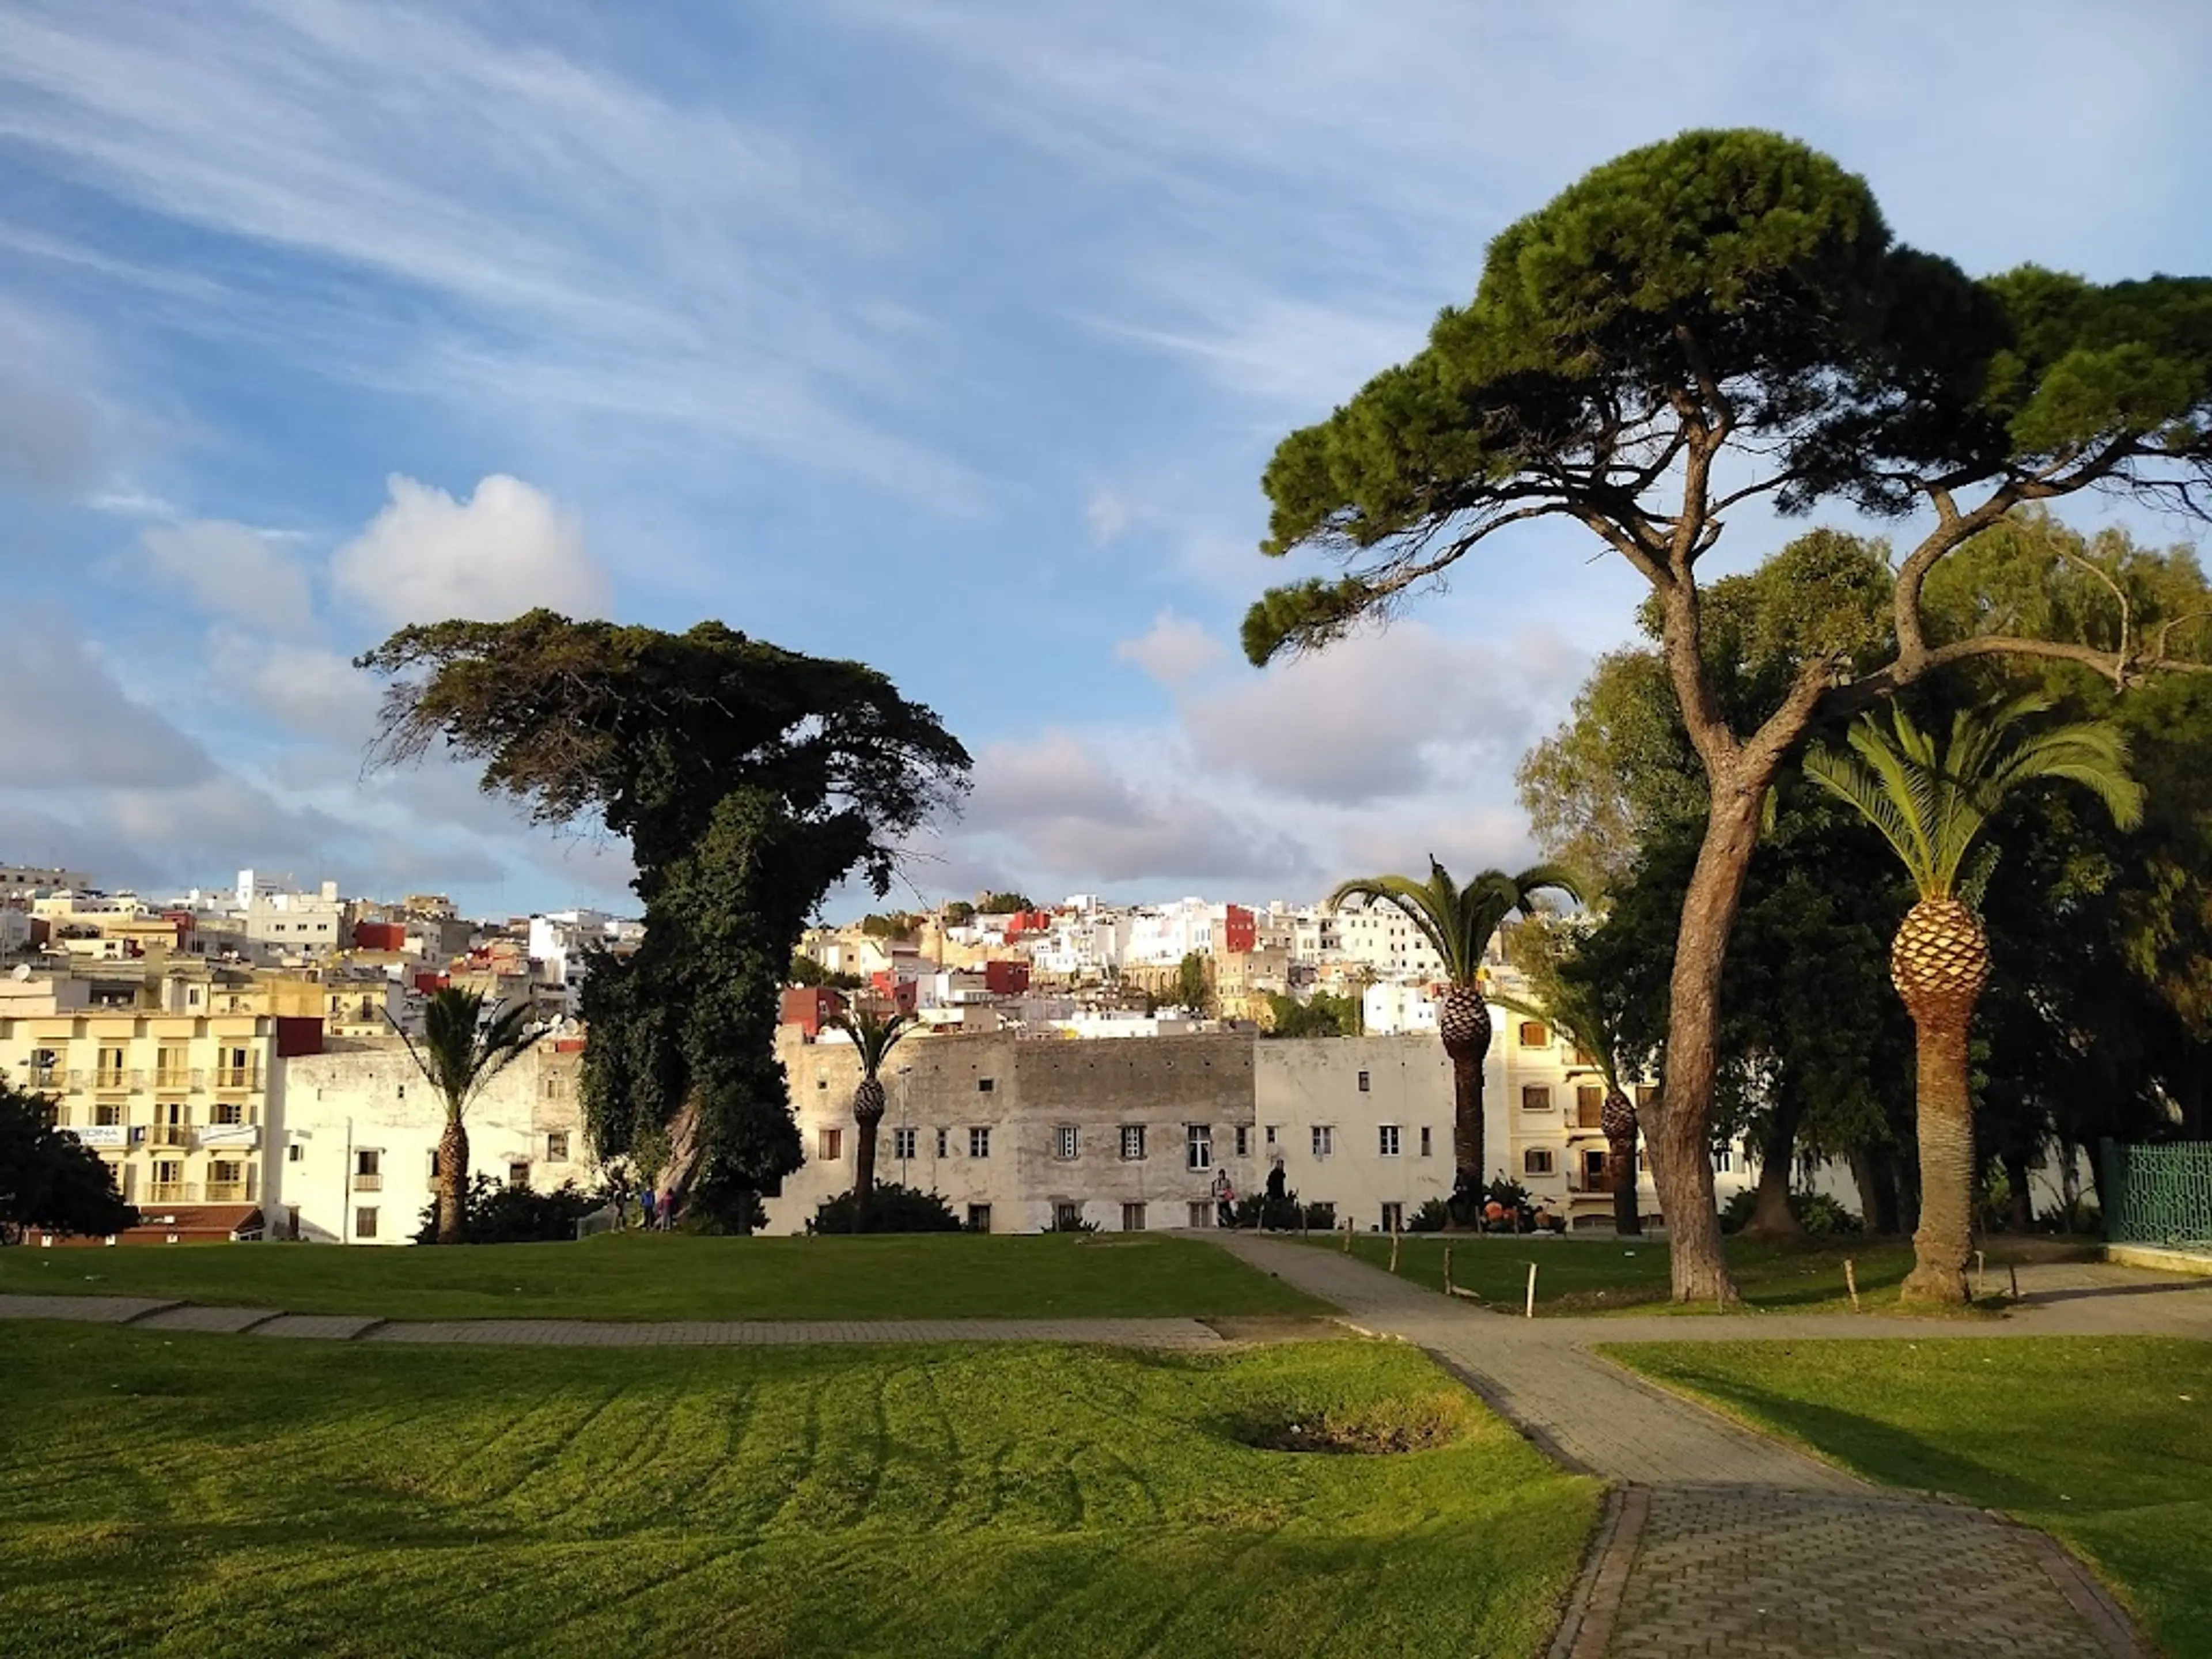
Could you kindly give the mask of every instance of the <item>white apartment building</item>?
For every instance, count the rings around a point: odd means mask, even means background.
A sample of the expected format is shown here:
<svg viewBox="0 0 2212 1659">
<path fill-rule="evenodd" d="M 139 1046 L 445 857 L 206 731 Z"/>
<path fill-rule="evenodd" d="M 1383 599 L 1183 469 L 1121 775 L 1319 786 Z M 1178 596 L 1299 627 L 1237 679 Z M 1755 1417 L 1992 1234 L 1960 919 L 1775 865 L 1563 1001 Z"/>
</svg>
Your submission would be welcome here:
<svg viewBox="0 0 2212 1659">
<path fill-rule="evenodd" d="M 1142 908 L 1129 915 L 1122 960 L 1127 964 L 1173 965 L 1189 954 L 1211 955 L 1227 908 L 1197 897 L 1187 897 L 1170 905 Z"/>
<path fill-rule="evenodd" d="M 1362 994 L 1363 1034 L 1371 1036 L 1422 1034 L 1433 1038 L 1437 1031 L 1438 1004 L 1427 986 L 1385 981 L 1367 987 Z M 1498 1018 L 1498 1010 L 1492 1010 L 1493 1023 Z"/>
<path fill-rule="evenodd" d="M 1385 904 L 1340 911 L 1334 917 L 1338 958 L 1365 965 L 1382 979 L 1425 981 L 1441 979 L 1445 972 L 1443 960 L 1416 927 L 1395 906 Z"/>
<path fill-rule="evenodd" d="M 347 1043 L 285 1063 L 283 1117 L 272 1133 L 264 1206 L 269 1237 L 348 1243 L 402 1244 L 411 1242 L 434 1192 L 436 1152 L 446 1123 L 443 1105 L 398 1042 Z M 571 1179 L 588 1188 L 599 1176 L 585 1141 L 578 1089 L 579 1052 L 542 1041 L 501 1072 L 471 1104 L 468 1113 L 471 1173 L 550 1192 Z"/>
</svg>

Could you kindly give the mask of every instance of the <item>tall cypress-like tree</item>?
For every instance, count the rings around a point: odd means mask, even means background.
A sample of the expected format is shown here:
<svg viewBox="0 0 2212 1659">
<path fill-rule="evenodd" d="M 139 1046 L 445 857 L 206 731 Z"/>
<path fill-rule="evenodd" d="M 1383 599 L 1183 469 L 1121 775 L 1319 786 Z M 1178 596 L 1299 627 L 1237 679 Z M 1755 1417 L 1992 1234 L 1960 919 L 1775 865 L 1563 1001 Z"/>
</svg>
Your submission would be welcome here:
<svg viewBox="0 0 2212 1659">
<path fill-rule="evenodd" d="M 646 935 L 633 954 L 592 953 L 580 1003 L 591 1033 L 583 1063 L 586 1122 L 601 1158 L 661 1151 L 661 1189 L 739 1224 L 802 1159 L 775 1037 L 784 978 L 808 917 L 833 885 L 857 872 L 880 895 L 888 891 L 898 839 L 964 790 L 969 757 L 927 708 L 906 701 L 885 676 L 863 665 L 789 653 L 710 621 L 680 634 L 565 617 L 541 609 L 501 624 L 456 621 L 402 629 L 359 662 L 388 678 L 378 758 L 389 764 L 441 747 L 482 765 L 482 787 L 523 803 L 537 823 L 599 828 L 629 842 Z"/>
<path fill-rule="evenodd" d="M 2123 687 L 2166 667 L 2172 618 L 2126 613 L 2109 639 L 2022 639 L 1993 611 L 1972 632 L 1944 639 L 1930 628 L 1923 598 L 1940 565 L 2018 507 L 2094 489 L 2150 495 L 2194 513 L 2212 476 L 2212 279 L 2160 276 L 2107 285 L 2029 267 L 1975 280 L 1946 260 L 1895 243 L 1865 182 L 1806 146 L 1763 131 L 1697 131 L 1604 164 L 1492 241 L 1473 302 L 1442 313 L 1422 354 L 1378 375 L 1327 420 L 1288 435 L 1267 469 L 1271 555 L 1310 550 L 1341 561 L 1346 572 L 1273 588 L 1247 614 L 1243 642 L 1251 662 L 1326 646 L 1363 622 L 1388 616 L 1494 536 L 1547 516 L 1581 525 L 1646 580 L 1661 617 L 1661 654 L 1710 791 L 1702 839 L 1680 919 L 1669 992 L 1664 1086 L 1650 1133 L 1678 1299 L 1732 1298 L 1717 1223 L 1711 1150 L 1723 966 L 1769 790 L 1787 758 L 1822 718 L 1852 714 L 1951 665 L 2018 654 L 2084 663 Z M 1700 567 L 1747 502 L 1801 514 L 1832 500 L 1875 513 L 1923 514 L 1928 527 L 1896 566 L 1892 654 L 1869 666 L 1846 649 L 1811 653 L 1755 720 L 1730 719 L 1707 669 Z"/>
</svg>

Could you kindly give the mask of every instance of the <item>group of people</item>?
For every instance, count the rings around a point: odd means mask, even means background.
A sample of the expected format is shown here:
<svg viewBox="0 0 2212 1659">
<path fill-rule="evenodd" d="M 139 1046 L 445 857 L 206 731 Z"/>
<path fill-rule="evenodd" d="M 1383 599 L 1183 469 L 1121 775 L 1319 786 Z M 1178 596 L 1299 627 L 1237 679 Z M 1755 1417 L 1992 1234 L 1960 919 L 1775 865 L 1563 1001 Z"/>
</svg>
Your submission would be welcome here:
<svg viewBox="0 0 2212 1659">
<path fill-rule="evenodd" d="M 664 1200 L 659 1199 L 652 1187 L 647 1184 L 638 1188 L 637 1198 L 642 1231 L 673 1231 L 678 1224 L 679 1203 L 673 1193 Z M 621 1231 L 629 1228 L 627 1193 L 618 1187 L 614 1196 L 617 1225 Z"/>
</svg>

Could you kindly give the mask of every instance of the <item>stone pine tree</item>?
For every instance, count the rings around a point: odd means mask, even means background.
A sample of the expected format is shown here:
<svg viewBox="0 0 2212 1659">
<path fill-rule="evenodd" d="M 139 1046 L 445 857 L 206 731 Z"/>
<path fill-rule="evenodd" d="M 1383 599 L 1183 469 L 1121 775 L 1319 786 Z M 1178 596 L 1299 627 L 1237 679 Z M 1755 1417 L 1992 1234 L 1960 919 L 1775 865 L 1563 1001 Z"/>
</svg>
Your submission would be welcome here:
<svg viewBox="0 0 2212 1659">
<path fill-rule="evenodd" d="M 1431 877 L 1424 883 L 1398 874 L 1357 878 L 1341 884 L 1330 896 L 1328 908 L 1384 903 L 1399 910 L 1436 952 L 1443 965 L 1446 989 L 1438 1008 L 1438 1033 L 1453 1069 L 1455 1186 L 1449 1208 L 1460 1224 L 1473 1224 L 1480 1214 L 1485 1188 L 1484 1066 L 1492 1032 L 1480 976 L 1484 954 L 1501 925 L 1512 915 L 1528 912 L 1538 891 L 1553 890 L 1580 901 L 1581 890 L 1574 874 L 1559 865 L 1540 865 L 1515 875 L 1486 869 L 1462 887 L 1432 856 Z"/>
<path fill-rule="evenodd" d="M 1422 353 L 1379 374 L 1328 419 L 1288 435 L 1267 468 L 1271 555 L 1315 551 L 1346 568 L 1271 589 L 1248 612 L 1242 638 L 1251 662 L 1319 647 L 1402 606 L 1497 536 L 1547 518 L 1581 527 L 1644 578 L 1661 617 L 1661 653 L 1710 792 L 1703 841 L 1679 922 L 1662 1097 L 1645 1125 L 1668 1224 L 1674 1296 L 1706 1302 L 1735 1296 L 1720 1247 L 1711 1152 L 1722 967 L 1769 787 L 1816 721 L 1853 714 L 1950 665 L 2019 653 L 2087 663 L 2122 687 L 2167 666 L 2168 620 L 2127 617 L 2108 638 L 2018 638 L 1996 605 L 1957 636 L 1930 628 L 1922 596 L 1940 563 L 2016 507 L 2095 489 L 2199 512 L 2212 477 L 2212 279 L 2160 276 L 2106 285 L 2030 267 L 1983 279 L 1894 241 L 1865 182 L 1806 146 L 1762 131 L 1690 131 L 1603 165 L 1492 240 L 1473 301 L 1442 313 Z M 1893 584 L 1894 652 L 1873 667 L 1815 648 L 1756 720 L 1735 720 L 1719 703 L 1705 659 L 1701 569 L 1731 520 L 1766 508 L 1799 514 L 1831 502 L 1877 514 L 1922 515 Z"/>
<path fill-rule="evenodd" d="M 465 1117 L 474 1099 L 505 1067 L 535 1044 L 549 1028 L 529 1029 L 532 1012 L 526 1003 L 487 1010 L 481 992 L 448 986 L 434 993 L 426 1005 L 419 1038 L 387 1013 L 386 1018 L 404 1042 L 418 1071 L 439 1097 L 446 1116 L 438 1151 L 436 1243 L 458 1244 L 465 1242 L 470 1143 Z"/>
<path fill-rule="evenodd" d="M 888 1107 L 880 1070 L 892 1050 L 914 1027 L 911 1017 L 902 1012 L 861 1006 L 828 1023 L 834 1029 L 842 1030 L 850 1037 L 861 1066 L 861 1077 L 854 1091 L 853 1109 L 856 1128 L 856 1163 L 854 1190 L 855 1231 L 868 1231 L 875 1183 L 880 1125 Z"/>
<path fill-rule="evenodd" d="M 730 1226 L 748 1225 L 757 1202 L 802 1161 L 799 1137 L 774 1040 L 785 976 L 810 915 L 835 884 L 855 874 L 887 893 L 900 839 L 965 789 L 969 757 L 927 708 L 906 701 L 885 676 L 863 665 L 793 653 L 711 622 L 678 634 L 532 611 L 504 624 L 454 621 L 402 629 L 359 662 L 388 678 L 377 758 L 388 764 L 441 749 L 481 765 L 483 788 L 524 802 L 535 822 L 599 830 L 628 842 L 645 918 L 645 939 L 632 953 L 593 952 L 580 1000 L 590 1032 L 582 1066 L 586 1121 L 596 1152 L 656 1167 L 661 1193 Z"/>
<path fill-rule="evenodd" d="M 1890 958 L 1894 982 L 1916 1028 L 1917 1063 L 1917 1126 L 1922 1199 L 1913 1269 L 1902 1288 L 1906 1301 L 1957 1303 L 1966 1299 L 1966 1265 L 1970 1253 L 1975 1156 L 1968 1043 L 1974 1011 L 1990 974 L 1990 940 L 1972 902 L 1982 872 L 1969 865 L 1990 822 L 2014 794 L 2039 781 L 2067 781 L 2090 790 L 2124 829 L 2142 817 L 2142 789 L 2128 774 L 2126 745 L 2117 728 L 2102 721 L 2073 722 L 2035 730 L 2022 724 L 2051 707 L 2047 699 L 2030 693 L 1984 712 L 1960 709 L 1942 738 L 1923 731 L 1900 707 L 1852 724 L 1847 753 L 1817 748 L 1804 759 L 1807 775 L 1847 803 L 1882 834 L 1904 865 L 1918 898 L 1895 934 Z"/>
</svg>

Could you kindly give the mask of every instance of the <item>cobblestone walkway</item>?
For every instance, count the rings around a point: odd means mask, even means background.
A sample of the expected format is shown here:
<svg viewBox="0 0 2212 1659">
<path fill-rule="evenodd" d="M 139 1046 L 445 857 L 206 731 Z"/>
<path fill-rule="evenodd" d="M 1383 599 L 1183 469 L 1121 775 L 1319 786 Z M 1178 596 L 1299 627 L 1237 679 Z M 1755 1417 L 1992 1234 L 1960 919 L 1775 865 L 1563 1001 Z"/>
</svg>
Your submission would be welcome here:
<svg viewBox="0 0 2212 1659">
<path fill-rule="evenodd" d="M 1767 1316 L 1520 1320 L 1455 1304 L 1346 1255 L 1246 1235 L 1216 1239 L 1241 1258 L 1337 1305 L 1357 1328 L 1413 1342 L 1435 1355 L 1566 1466 L 1621 1484 L 1604 1537 L 1553 1651 L 1553 1659 L 1884 1656 L 1895 1659 L 1990 1654 L 2027 1659 L 2136 1659 L 2146 1651 L 2088 1576 L 2046 1538 L 1978 1510 L 1874 1486 L 1645 1382 L 1588 1351 L 1592 1340 L 1725 1340 L 1907 1334 L 1917 1340 L 2048 1334 L 2083 1324 L 2110 1334 L 2113 1315 L 2083 1316 L 2087 1301 L 2056 1299 L 2027 1318 L 1934 1326 L 1924 1321 Z M 2193 1304 L 2144 1297 L 2160 1310 L 2134 1316 L 2162 1334 L 2193 1334 Z M 2095 1275 L 2089 1288 L 2128 1288 Z"/>
<path fill-rule="evenodd" d="M 1207 1324 L 1188 1318 L 957 1319 L 900 1321 L 756 1321 L 641 1322 L 550 1319 L 385 1321 L 368 1316 L 303 1315 L 268 1309 L 221 1307 L 124 1297 L 0 1295 L 0 1319 L 35 1319 L 130 1324 L 142 1328 L 372 1342 L 564 1346 L 775 1346 L 835 1343 L 1068 1342 L 1182 1350 L 1222 1347 L 1225 1340 Z"/>
</svg>

